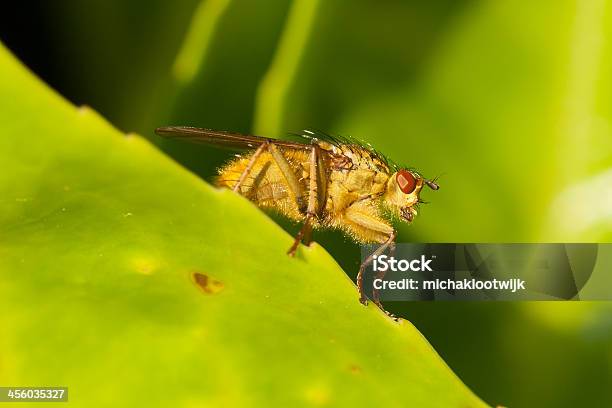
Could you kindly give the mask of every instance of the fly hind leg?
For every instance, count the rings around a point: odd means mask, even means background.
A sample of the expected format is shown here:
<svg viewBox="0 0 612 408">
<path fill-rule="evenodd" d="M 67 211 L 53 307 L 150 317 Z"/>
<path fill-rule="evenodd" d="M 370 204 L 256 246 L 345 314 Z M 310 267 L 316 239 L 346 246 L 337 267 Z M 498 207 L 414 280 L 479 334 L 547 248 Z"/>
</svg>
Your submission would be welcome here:
<svg viewBox="0 0 612 408">
<path fill-rule="evenodd" d="M 244 182 L 250 174 L 254 166 L 258 159 L 264 151 L 268 148 L 269 143 L 270 142 L 266 141 L 259 146 L 252 155 L 247 165 L 241 174 L 241 175 L 237 182 L 234 186 L 232 190 L 235 192 L 241 192 L 240 188 Z"/>
<path fill-rule="evenodd" d="M 279 169 L 284 178 L 289 192 L 296 203 L 300 212 L 304 211 L 303 194 L 301 185 L 297 177 L 282 152 L 271 141 L 266 141 L 255 150 L 248 163 L 234 187 L 232 191 L 241 192 L 240 188 L 250 174 L 258 159 L 265 151 L 269 152 L 274 162 Z M 289 250 L 288 254 L 293 256 L 302 238 L 310 234 L 311 222 L 314 216 L 314 208 L 309 198 L 305 223 L 298 235 L 295 242 Z M 318 150 L 313 147 L 311 156 L 316 160 Z M 312 191 L 312 180 L 310 188 Z M 311 177 L 313 170 L 311 167 Z"/>
</svg>

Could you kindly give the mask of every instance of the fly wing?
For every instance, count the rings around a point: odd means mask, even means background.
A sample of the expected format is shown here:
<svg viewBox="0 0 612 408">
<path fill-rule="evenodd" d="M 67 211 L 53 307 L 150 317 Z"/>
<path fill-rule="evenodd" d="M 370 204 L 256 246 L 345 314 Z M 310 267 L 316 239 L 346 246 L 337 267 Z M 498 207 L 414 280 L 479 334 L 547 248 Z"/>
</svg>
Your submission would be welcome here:
<svg viewBox="0 0 612 408">
<path fill-rule="evenodd" d="M 156 134 L 164 137 L 183 140 L 196 143 L 205 144 L 238 150 L 254 149 L 264 143 L 269 142 L 281 147 L 288 147 L 296 149 L 307 150 L 311 148 L 311 146 L 301 143 L 256 136 L 223 131 L 191 127 L 172 126 L 168 127 L 160 127 L 155 130 Z"/>
</svg>

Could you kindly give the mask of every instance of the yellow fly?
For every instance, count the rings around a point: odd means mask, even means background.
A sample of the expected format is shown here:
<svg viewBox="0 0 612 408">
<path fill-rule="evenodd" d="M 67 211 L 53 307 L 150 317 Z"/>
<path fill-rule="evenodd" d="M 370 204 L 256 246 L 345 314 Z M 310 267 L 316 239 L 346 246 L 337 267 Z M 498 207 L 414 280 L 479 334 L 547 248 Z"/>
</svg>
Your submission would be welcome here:
<svg viewBox="0 0 612 408">
<path fill-rule="evenodd" d="M 400 168 L 371 147 L 352 138 L 336 137 L 308 131 L 302 132 L 300 142 L 275 139 L 214 130 L 189 127 L 164 127 L 156 129 L 156 133 L 162 136 L 249 151 L 220 168 L 217 185 L 229 188 L 253 201 L 260 207 L 274 209 L 291 219 L 304 224 L 287 254 L 293 256 L 302 240 L 309 245 L 312 228 L 339 228 L 359 243 L 380 243 L 380 247 L 362 263 L 357 278 L 361 302 L 367 304 L 367 298 L 363 289 L 363 272 L 372 259 L 394 245 L 396 233 L 391 221 L 396 218 L 410 223 L 416 215 L 420 192 L 425 184 L 433 190 L 440 189 L 435 180 L 428 180 L 412 169 Z M 382 308 L 376 290 L 373 294 L 373 301 Z"/>
</svg>

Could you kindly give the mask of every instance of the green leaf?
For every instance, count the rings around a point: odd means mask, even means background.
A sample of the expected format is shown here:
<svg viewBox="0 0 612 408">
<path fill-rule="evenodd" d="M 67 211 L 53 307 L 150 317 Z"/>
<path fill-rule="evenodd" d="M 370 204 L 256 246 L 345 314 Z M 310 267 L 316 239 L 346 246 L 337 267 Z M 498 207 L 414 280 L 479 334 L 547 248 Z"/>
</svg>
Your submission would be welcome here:
<svg viewBox="0 0 612 408">
<path fill-rule="evenodd" d="M 165 105 L 168 100 L 168 89 L 172 83 L 169 73 L 173 72 L 172 62 L 189 28 L 189 20 L 201 9 L 204 3 L 212 3 L 210 8 L 214 9 L 227 0 L 183 0 L 179 2 L 170 2 L 163 0 L 93 0 L 86 3 L 78 0 L 64 0 L 56 3 L 41 5 L 49 29 L 45 31 L 50 38 L 44 52 L 53 74 L 68 98 L 78 101 L 85 101 L 99 110 L 117 126 L 122 129 L 148 129 L 151 121 L 158 119 L 159 105 Z"/>
<path fill-rule="evenodd" d="M 360 306 L 353 283 L 321 247 L 303 248 L 294 260 L 284 254 L 293 239 L 248 201 L 228 191 L 218 191 L 174 163 L 138 135 L 123 135 L 90 109 L 73 107 L 27 72 L 4 48 L 0 48 L 0 156 L 4 170 L 0 175 L 0 325 L 0 384 L 26 386 L 49 385 L 68 386 L 70 402 L 79 406 L 340 406 L 371 405 L 434 407 L 478 407 L 486 406 L 461 383 L 413 326 L 404 320 L 397 324 L 373 307 Z"/>
</svg>

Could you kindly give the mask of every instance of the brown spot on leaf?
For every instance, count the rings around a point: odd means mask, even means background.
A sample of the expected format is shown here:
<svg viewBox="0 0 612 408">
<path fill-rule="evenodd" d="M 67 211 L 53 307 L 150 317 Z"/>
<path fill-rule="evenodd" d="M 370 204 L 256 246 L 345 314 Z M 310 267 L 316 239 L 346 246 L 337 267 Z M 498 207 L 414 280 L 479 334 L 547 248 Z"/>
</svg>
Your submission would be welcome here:
<svg viewBox="0 0 612 408">
<path fill-rule="evenodd" d="M 349 367 L 350 372 L 354 374 L 359 374 L 362 372 L 362 368 L 359 366 L 355 364 L 351 364 Z"/>
<path fill-rule="evenodd" d="M 192 272 L 192 278 L 194 282 L 204 293 L 209 294 L 216 294 L 222 291 L 224 287 L 224 283 L 218 280 L 213 279 L 207 275 L 199 272 Z"/>
</svg>

